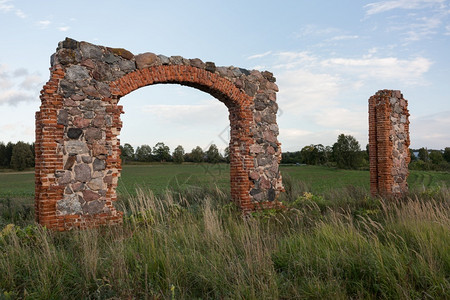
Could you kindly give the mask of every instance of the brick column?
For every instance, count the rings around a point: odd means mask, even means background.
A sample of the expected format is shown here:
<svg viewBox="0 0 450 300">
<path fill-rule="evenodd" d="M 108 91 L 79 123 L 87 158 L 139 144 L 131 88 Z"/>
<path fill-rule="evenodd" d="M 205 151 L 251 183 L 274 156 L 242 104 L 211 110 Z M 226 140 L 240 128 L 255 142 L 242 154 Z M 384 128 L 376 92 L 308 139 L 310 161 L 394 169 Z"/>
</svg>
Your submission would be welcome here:
<svg viewBox="0 0 450 300">
<path fill-rule="evenodd" d="M 407 103 L 400 91 L 390 90 L 381 90 L 369 99 L 369 146 L 370 168 L 370 190 L 372 195 L 391 196 L 400 196 L 408 191 L 407 177 L 409 173 L 408 166 L 410 159 L 409 147 L 410 143 L 409 134 L 409 125 Z"/>
</svg>

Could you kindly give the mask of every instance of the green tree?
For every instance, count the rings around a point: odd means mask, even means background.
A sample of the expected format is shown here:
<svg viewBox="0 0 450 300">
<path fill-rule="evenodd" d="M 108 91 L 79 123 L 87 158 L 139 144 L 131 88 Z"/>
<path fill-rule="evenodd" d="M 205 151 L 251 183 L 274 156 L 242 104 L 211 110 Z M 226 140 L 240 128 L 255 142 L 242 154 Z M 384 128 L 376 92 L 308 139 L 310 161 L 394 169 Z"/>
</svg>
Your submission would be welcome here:
<svg viewBox="0 0 450 300">
<path fill-rule="evenodd" d="M 429 157 L 432 163 L 437 165 L 444 161 L 443 155 L 442 155 L 441 151 L 437 150 L 432 150 L 429 155 Z"/>
<path fill-rule="evenodd" d="M 443 158 L 448 162 L 450 163 L 450 147 L 446 147 L 443 154 Z"/>
<path fill-rule="evenodd" d="M 120 156 L 123 162 L 125 163 L 134 159 L 134 149 L 130 144 L 126 143 L 125 143 L 123 147 L 121 146 L 120 145 L 121 154 Z"/>
<path fill-rule="evenodd" d="M 145 145 L 138 146 L 135 153 L 135 156 L 137 160 L 143 162 L 147 162 L 152 161 L 152 151 L 151 146 L 143 144 Z"/>
<path fill-rule="evenodd" d="M 211 144 L 209 148 L 206 152 L 206 156 L 207 162 L 212 163 L 216 163 L 220 162 L 221 158 L 220 154 L 216 145 L 215 144 Z"/>
<path fill-rule="evenodd" d="M 158 161 L 162 162 L 169 161 L 171 158 L 170 152 L 170 148 L 167 146 L 162 142 L 158 142 L 153 148 L 153 154 Z"/>
<path fill-rule="evenodd" d="M 12 150 L 11 162 L 11 166 L 13 169 L 21 171 L 29 167 L 33 167 L 33 155 L 29 144 L 19 141 L 19 142 L 15 144 Z"/>
<path fill-rule="evenodd" d="M 409 149 L 411 161 L 412 162 L 417 160 L 417 157 L 415 155 L 413 150 L 411 149 Z"/>
<path fill-rule="evenodd" d="M 183 161 L 184 163 L 184 157 L 185 153 L 184 148 L 180 145 L 178 145 L 174 150 L 172 154 L 173 162 L 181 164 Z"/>
<path fill-rule="evenodd" d="M 12 152 L 14 145 L 13 143 L 9 142 L 5 145 L 3 161 L 2 165 L 7 168 L 10 167 L 11 163 Z"/>
<path fill-rule="evenodd" d="M 428 162 L 429 160 L 429 154 L 427 149 L 422 147 L 422 148 L 419 149 L 419 151 L 418 155 L 419 159 L 425 162 Z"/>
<path fill-rule="evenodd" d="M 6 145 L 2 142 L 0 142 L 0 167 L 4 167 L 8 166 L 6 164 Z"/>
<path fill-rule="evenodd" d="M 191 156 L 192 161 L 197 163 L 202 162 L 203 162 L 204 158 L 204 153 L 201 147 L 197 146 L 196 148 L 192 149 L 190 156 Z"/>
<path fill-rule="evenodd" d="M 359 167 L 362 163 L 362 158 L 361 151 L 359 143 L 353 136 L 349 135 L 339 134 L 337 141 L 332 147 L 333 151 L 333 156 L 339 168 L 354 169 Z"/>
</svg>

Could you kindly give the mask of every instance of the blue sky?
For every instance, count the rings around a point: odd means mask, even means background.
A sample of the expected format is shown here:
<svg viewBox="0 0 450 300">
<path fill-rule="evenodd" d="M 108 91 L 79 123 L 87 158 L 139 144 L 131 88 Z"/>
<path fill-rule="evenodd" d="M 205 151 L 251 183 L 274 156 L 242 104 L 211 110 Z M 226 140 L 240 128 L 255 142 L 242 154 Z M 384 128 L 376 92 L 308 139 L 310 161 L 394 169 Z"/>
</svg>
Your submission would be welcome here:
<svg viewBox="0 0 450 300">
<path fill-rule="evenodd" d="M 250 69 L 268 70 L 274 73 L 280 90 L 277 97 L 280 109 L 278 120 L 283 151 L 296 151 L 309 144 L 333 145 L 340 133 L 350 134 L 356 137 L 364 149 L 368 138 L 368 98 L 380 89 L 400 89 L 409 103 L 411 127 L 411 147 L 441 149 L 450 145 L 450 1 L 440 0 L 342 1 L 241 1 L 195 1 L 28 1 L 0 0 L 0 141 L 34 141 L 34 113 L 40 108 L 39 92 L 49 75 L 49 59 L 60 41 L 67 37 L 106 46 L 126 48 L 135 54 L 151 52 L 168 56 L 175 55 L 215 62 L 219 66 L 235 66 Z M 138 90 L 120 99 L 126 113 L 122 117 L 124 124 L 120 138 L 122 143 L 155 145 L 159 141 L 165 142 L 172 150 L 180 143 L 188 151 L 198 145 L 205 149 L 213 142 L 221 149 L 226 147 L 228 136 L 228 114 L 224 105 L 206 93 L 177 85 L 155 85 Z"/>
</svg>

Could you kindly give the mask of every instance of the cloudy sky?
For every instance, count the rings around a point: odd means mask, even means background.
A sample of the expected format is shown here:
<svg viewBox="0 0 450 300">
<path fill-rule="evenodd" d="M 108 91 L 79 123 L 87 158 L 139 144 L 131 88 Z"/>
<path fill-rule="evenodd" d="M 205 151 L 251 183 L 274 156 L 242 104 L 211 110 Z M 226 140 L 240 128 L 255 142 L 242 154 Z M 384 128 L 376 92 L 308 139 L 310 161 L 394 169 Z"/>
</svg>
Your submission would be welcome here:
<svg viewBox="0 0 450 300">
<path fill-rule="evenodd" d="M 49 75 L 49 59 L 60 41 L 67 37 L 106 46 L 126 48 L 135 54 L 147 52 L 213 61 L 219 66 L 235 66 L 249 69 L 268 70 L 274 73 L 280 90 L 277 97 L 280 109 L 278 120 L 283 151 L 296 151 L 309 144 L 333 145 L 340 133 L 350 134 L 356 137 L 364 149 L 367 142 L 368 130 L 368 98 L 380 89 L 399 89 L 409 102 L 412 148 L 424 147 L 440 149 L 450 144 L 450 0 L 408 0 L 374 1 L 344 0 L 314 1 L 304 0 L 278 1 L 254 0 L 124 1 L 113 0 L 105 1 L 38 1 L 0 0 L 0 142 L 34 141 L 34 113 L 40 108 L 39 92 Z M 189 150 L 198 145 L 205 149 L 211 142 L 224 149 L 228 138 L 228 114 L 224 105 L 206 93 L 177 85 L 156 85 L 140 89 L 121 99 L 126 114 L 122 116 L 124 124 L 120 138 L 122 143 L 155 145 L 159 141 L 165 142 L 173 150 L 179 143 Z"/>
</svg>

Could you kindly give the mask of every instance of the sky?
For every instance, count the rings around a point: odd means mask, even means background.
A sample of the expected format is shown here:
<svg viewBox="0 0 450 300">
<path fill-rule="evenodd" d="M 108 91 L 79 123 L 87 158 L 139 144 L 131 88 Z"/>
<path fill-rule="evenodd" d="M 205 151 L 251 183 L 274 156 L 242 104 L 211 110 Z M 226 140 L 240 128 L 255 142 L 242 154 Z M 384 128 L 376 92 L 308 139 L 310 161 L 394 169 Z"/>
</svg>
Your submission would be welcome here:
<svg viewBox="0 0 450 300">
<path fill-rule="evenodd" d="M 450 146 L 450 0 L 414 0 L 362 1 L 358 0 L 322 1 L 297 0 L 285 1 L 247 0 L 129 1 L 58 1 L 54 0 L 38 1 L 0 0 L 0 142 L 34 141 L 35 115 L 40 106 L 39 92 L 49 78 L 50 56 L 54 53 L 58 43 L 67 37 L 104 46 L 125 48 L 135 54 L 151 52 L 168 56 L 177 55 L 214 62 L 218 66 L 234 66 L 248 69 L 267 70 L 273 73 L 279 88 L 277 99 L 279 110 L 277 119 L 280 130 L 279 140 L 282 144 L 282 151 L 299 151 L 302 147 L 312 144 L 332 145 L 341 133 L 353 135 L 364 149 L 368 141 L 368 99 L 380 89 L 401 90 L 409 105 L 411 148 L 443 149 Z M 206 93 L 192 88 L 171 84 L 144 87 L 122 98 L 119 103 L 124 106 L 123 128 L 119 137 L 122 144 L 128 143 L 136 147 L 143 144 L 153 146 L 158 142 L 164 142 L 172 150 L 181 143 L 187 152 L 196 146 L 207 149 L 212 142 L 222 150 L 227 146 L 229 137 L 228 114 L 225 105 Z"/>
</svg>

